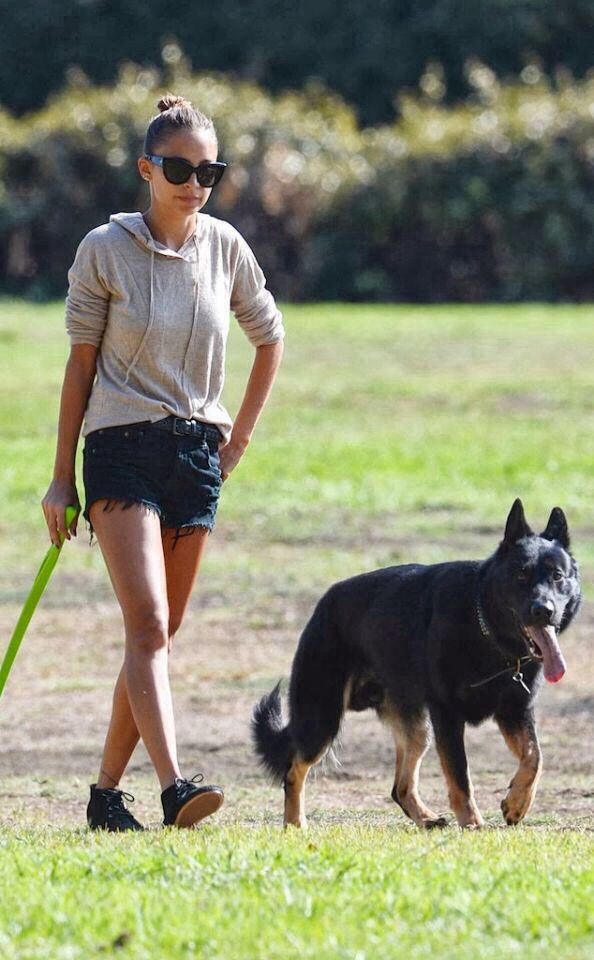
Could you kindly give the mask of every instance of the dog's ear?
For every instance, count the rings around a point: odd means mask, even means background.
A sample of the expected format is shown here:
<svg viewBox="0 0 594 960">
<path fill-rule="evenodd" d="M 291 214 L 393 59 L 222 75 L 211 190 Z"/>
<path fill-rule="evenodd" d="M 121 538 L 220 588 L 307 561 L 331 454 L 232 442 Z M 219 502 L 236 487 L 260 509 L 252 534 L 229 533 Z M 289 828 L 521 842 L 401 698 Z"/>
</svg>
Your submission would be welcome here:
<svg viewBox="0 0 594 960">
<path fill-rule="evenodd" d="M 533 533 L 525 518 L 523 504 L 519 498 L 515 500 L 507 519 L 504 537 L 504 543 L 510 545 L 523 538 L 532 535 Z"/>
<path fill-rule="evenodd" d="M 541 535 L 542 538 L 550 540 L 556 540 L 562 545 L 564 549 L 568 550 L 570 545 L 570 539 L 566 517 L 562 509 L 558 507 L 554 507 L 550 515 L 546 528 Z"/>
</svg>

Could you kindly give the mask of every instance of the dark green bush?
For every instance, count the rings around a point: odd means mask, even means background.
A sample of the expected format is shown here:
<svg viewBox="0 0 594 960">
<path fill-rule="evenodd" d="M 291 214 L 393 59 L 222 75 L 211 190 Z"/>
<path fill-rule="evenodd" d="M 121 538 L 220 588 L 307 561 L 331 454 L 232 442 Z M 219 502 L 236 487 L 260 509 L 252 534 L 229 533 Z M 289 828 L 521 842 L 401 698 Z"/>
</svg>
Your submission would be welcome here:
<svg viewBox="0 0 594 960">
<path fill-rule="evenodd" d="M 473 65 L 476 100 L 470 105 L 448 109 L 411 99 L 404 101 L 401 121 L 393 127 L 366 132 L 364 154 L 375 175 L 368 185 L 339 193 L 329 213 L 320 218 L 307 254 L 303 295 L 307 298 L 364 300 L 445 301 L 594 299 L 594 204 L 594 80 L 578 85 L 567 83 L 555 93 L 543 81 L 526 87 L 500 87 L 493 75 L 481 64 Z"/>
<path fill-rule="evenodd" d="M 0 148 L 0 253 L 5 291 L 41 296 L 61 293 L 78 243 L 86 231 L 107 220 L 113 211 L 145 209 L 148 204 L 148 190 L 137 174 L 136 165 L 146 126 L 167 83 L 153 71 L 127 66 L 114 88 L 71 87 L 52 100 L 43 111 L 18 122 L 0 118 L 6 129 Z M 276 290 L 288 297 L 300 296 L 302 249 L 316 219 L 332 201 L 336 183 L 349 174 L 349 162 L 362 142 L 352 111 L 338 99 L 317 86 L 275 99 L 252 84 L 233 82 L 222 76 L 191 77 L 178 71 L 170 83 L 215 117 L 221 156 L 231 162 L 229 171 L 209 203 L 208 211 L 236 223 L 256 250 Z"/>
</svg>

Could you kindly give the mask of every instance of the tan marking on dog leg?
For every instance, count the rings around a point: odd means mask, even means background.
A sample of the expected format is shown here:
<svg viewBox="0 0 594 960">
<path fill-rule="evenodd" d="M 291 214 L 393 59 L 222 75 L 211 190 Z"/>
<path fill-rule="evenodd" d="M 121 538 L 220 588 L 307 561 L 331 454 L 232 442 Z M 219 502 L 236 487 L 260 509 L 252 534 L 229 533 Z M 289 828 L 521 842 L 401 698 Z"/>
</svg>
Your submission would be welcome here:
<svg viewBox="0 0 594 960">
<path fill-rule="evenodd" d="M 515 732 L 508 731 L 499 723 L 500 729 L 507 745 L 511 751 L 519 760 L 519 767 L 511 783 L 507 795 L 500 805 L 507 824 L 511 826 L 517 824 L 525 817 L 533 803 L 542 768 L 542 761 L 540 749 L 535 730 L 529 727 L 524 727 Z"/>
<path fill-rule="evenodd" d="M 468 787 L 468 794 L 459 786 L 451 771 L 447 755 L 438 746 L 438 752 L 443 772 L 447 783 L 449 802 L 459 824 L 463 828 L 480 828 L 485 824 L 474 798 L 474 792 L 468 768 L 466 768 Z"/>
<path fill-rule="evenodd" d="M 390 709 L 390 712 L 382 711 L 379 715 L 381 719 L 389 725 L 393 737 L 395 748 L 395 770 L 393 787 L 391 792 L 391 796 L 395 803 L 399 803 L 397 792 L 398 783 L 402 772 L 406 750 L 406 739 L 399 716 Z"/>
<path fill-rule="evenodd" d="M 353 686 L 353 677 L 349 677 L 345 686 L 343 694 L 343 714 L 349 709 L 349 704 L 352 692 Z"/>
<path fill-rule="evenodd" d="M 291 825 L 303 829 L 307 826 L 304 801 L 304 786 L 311 765 L 301 762 L 294 761 L 290 768 L 285 781 L 285 794 L 284 827 Z"/>
<path fill-rule="evenodd" d="M 421 720 L 412 730 L 406 727 L 396 715 L 391 723 L 396 749 L 396 771 L 392 797 L 401 807 L 404 813 L 420 827 L 426 829 L 446 826 L 447 821 L 440 817 L 424 804 L 418 792 L 418 782 L 421 763 L 430 743 L 430 729 L 427 720 Z"/>
<path fill-rule="evenodd" d="M 405 751 L 395 733 L 394 737 L 395 745 L 395 771 L 393 788 L 391 794 L 393 799 L 397 802 L 397 787 L 403 767 L 405 754 Z"/>
<path fill-rule="evenodd" d="M 310 770 L 324 755 L 326 751 L 326 746 L 314 760 L 307 762 L 296 756 L 289 770 L 285 782 L 285 797 L 284 824 L 285 828 L 289 825 L 304 829 L 308 826 L 305 813 L 305 783 Z"/>
</svg>

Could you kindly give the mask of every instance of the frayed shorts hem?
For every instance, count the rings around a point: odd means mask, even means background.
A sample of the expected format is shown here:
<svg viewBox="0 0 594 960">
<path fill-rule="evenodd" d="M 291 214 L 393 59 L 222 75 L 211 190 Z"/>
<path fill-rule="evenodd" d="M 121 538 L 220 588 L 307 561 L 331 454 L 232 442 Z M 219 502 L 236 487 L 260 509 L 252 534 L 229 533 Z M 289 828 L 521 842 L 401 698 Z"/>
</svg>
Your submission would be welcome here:
<svg viewBox="0 0 594 960">
<path fill-rule="evenodd" d="M 96 503 L 105 501 L 102 512 L 110 512 L 118 507 L 125 511 L 135 506 L 140 506 L 157 515 L 160 520 L 162 530 L 175 530 L 174 544 L 182 537 L 193 534 L 198 529 L 205 529 L 210 535 L 214 526 L 214 519 L 210 517 L 197 519 L 180 524 L 164 521 L 163 512 L 155 502 L 139 497 L 97 496 L 90 502 L 85 504 L 83 514 L 90 537 L 90 544 L 96 536 L 90 517 L 90 509 Z"/>
</svg>

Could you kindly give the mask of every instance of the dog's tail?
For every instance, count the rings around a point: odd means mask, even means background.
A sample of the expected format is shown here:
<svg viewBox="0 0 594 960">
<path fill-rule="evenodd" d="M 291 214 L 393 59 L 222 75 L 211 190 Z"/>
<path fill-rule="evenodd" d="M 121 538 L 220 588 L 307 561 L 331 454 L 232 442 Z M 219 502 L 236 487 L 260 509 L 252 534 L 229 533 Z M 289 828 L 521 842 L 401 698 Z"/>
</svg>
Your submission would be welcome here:
<svg viewBox="0 0 594 960">
<path fill-rule="evenodd" d="M 282 783 L 292 763 L 295 753 L 295 749 L 290 732 L 289 724 L 284 725 L 280 694 L 280 681 L 273 690 L 262 698 L 254 709 L 251 724 L 252 737 L 255 750 L 260 759 L 260 763 L 271 776 L 274 782 Z"/>
</svg>

